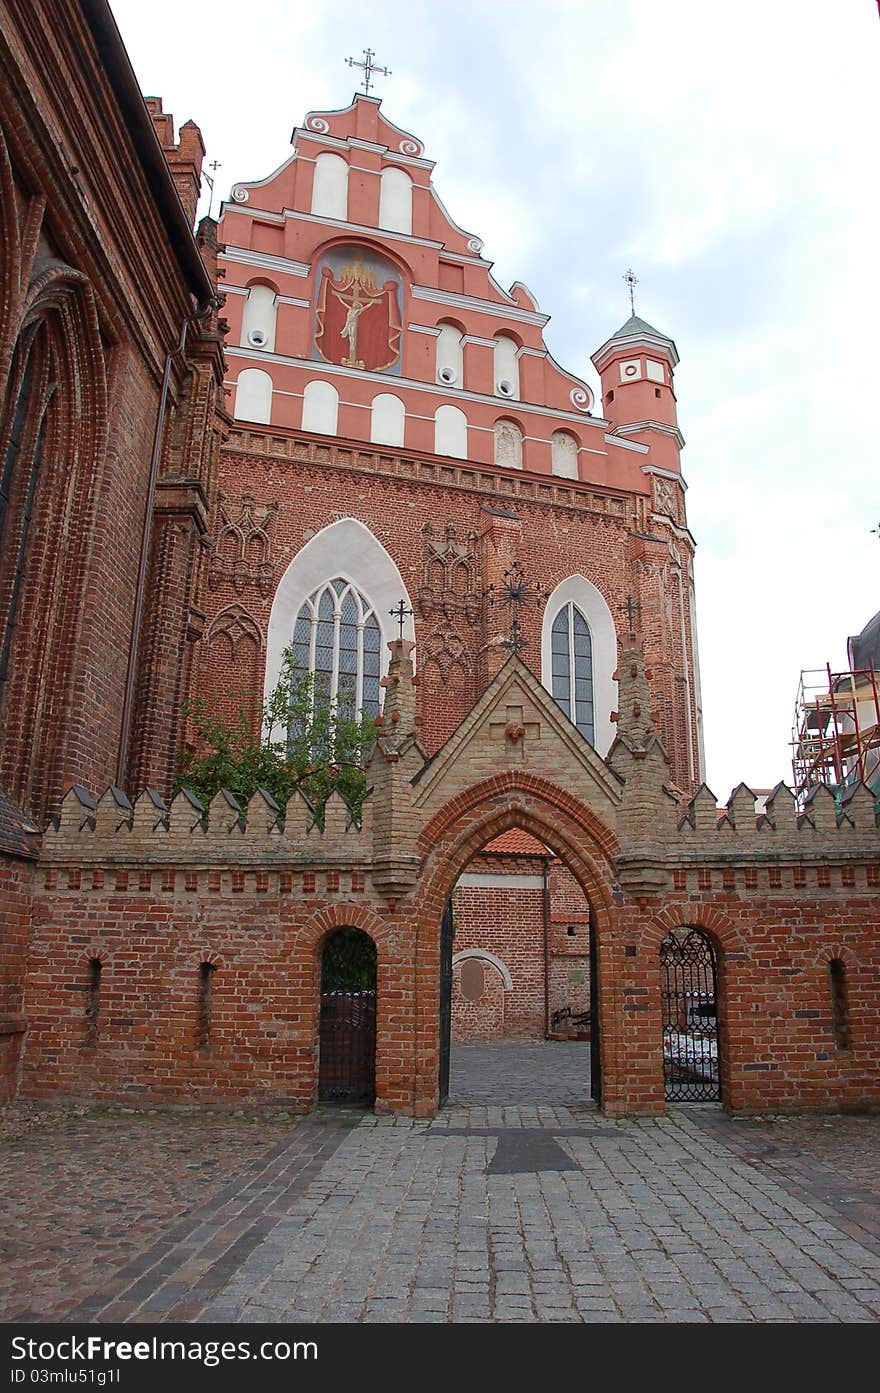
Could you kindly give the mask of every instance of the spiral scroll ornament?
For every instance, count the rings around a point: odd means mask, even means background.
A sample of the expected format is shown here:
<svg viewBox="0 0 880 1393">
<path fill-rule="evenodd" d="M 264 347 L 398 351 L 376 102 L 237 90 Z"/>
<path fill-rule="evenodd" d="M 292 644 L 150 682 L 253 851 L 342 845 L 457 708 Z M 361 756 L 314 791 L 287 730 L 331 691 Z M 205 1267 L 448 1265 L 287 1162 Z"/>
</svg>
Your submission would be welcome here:
<svg viewBox="0 0 880 1393">
<path fill-rule="evenodd" d="M 574 388 L 570 394 L 570 401 L 577 410 L 588 413 L 592 403 L 592 398 L 590 392 L 584 388 Z"/>
<path fill-rule="evenodd" d="M 329 124 L 324 118 L 315 116 L 309 118 L 307 124 L 310 130 L 320 133 L 328 133 L 330 129 Z"/>
<path fill-rule="evenodd" d="M 409 139 L 405 139 L 400 142 L 399 147 L 400 152 L 406 155 L 415 156 L 420 156 L 422 152 L 421 147 L 417 142 Z"/>
<path fill-rule="evenodd" d="M 239 203 L 246 203 L 249 199 L 249 193 L 247 189 L 240 185 L 235 185 L 231 191 L 231 196 L 233 200 Z"/>
<path fill-rule="evenodd" d="M 468 250 L 476 254 L 482 253 L 483 248 L 483 241 L 477 237 L 470 237 L 467 242 L 467 246 Z"/>
</svg>

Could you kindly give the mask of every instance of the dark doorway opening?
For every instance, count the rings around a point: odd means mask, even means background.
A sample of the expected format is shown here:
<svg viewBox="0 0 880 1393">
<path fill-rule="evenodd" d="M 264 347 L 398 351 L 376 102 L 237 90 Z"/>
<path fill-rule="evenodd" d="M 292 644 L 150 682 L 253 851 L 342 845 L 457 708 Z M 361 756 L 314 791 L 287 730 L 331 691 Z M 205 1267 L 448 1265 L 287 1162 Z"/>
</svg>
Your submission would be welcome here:
<svg viewBox="0 0 880 1393">
<path fill-rule="evenodd" d="M 345 927 L 334 932 L 326 939 L 322 955 L 320 1008 L 318 1097 L 320 1101 L 370 1106 L 375 1102 L 376 1008 L 376 949 L 372 939 L 361 930 Z"/>
</svg>

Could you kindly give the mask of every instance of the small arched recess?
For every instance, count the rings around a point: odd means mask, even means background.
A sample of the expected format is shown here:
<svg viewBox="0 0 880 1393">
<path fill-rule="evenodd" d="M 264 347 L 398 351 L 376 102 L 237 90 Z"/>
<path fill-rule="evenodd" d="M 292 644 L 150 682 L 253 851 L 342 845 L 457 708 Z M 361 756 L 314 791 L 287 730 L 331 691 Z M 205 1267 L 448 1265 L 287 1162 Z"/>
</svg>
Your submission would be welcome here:
<svg viewBox="0 0 880 1393">
<path fill-rule="evenodd" d="M 236 384 L 234 415 L 236 419 L 244 420 L 262 424 L 270 424 L 271 418 L 273 384 L 271 376 L 263 370 L 247 368 L 240 372 Z"/>
<path fill-rule="evenodd" d="M 343 158 L 331 152 L 323 152 L 318 155 L 315 164 L 311 211 L 314 215 L 332 218 L 339 220 L 347 220 L 348 212 L 348 164 Z"/>
</svg>

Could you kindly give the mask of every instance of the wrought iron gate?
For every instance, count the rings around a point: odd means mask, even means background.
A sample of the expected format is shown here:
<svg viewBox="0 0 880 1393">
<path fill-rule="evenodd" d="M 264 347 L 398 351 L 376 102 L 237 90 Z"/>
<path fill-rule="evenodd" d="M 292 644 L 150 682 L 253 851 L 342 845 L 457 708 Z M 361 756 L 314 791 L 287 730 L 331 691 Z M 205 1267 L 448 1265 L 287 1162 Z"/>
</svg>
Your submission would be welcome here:
<svg viewBox="0 0 880 1393">
<path fill-rule="evenodd" d="M 721 1101 L 718 1047 L 718 1033 L 715 953 L 709 938 L 698 928 L 683 928 L 669 933 L 660 948 L 665 1099 L 669 1101 Z"/>
<path fill-rule="evenodd" d="M 442 918 L 440 940 L 440 1028 L 439 1101 L 442 1106 L 448 1097 L 450 1077 L 451 1014 L 453 972 L 452 967 L 454 928 L 453 909 L 451 898 L 446 904 Z"/>
<path fill-rule="evenodd" d="M 375 946 L 367 935 L 358 930 L 347 928 L 336 931 L 327 941 L 322 957 L 319 1042 L 319 1078 L 318 1097 L 322 1101 L 371 1106 L 375 1101 L 376 1008 L 376 965 Z"/>
</svg>

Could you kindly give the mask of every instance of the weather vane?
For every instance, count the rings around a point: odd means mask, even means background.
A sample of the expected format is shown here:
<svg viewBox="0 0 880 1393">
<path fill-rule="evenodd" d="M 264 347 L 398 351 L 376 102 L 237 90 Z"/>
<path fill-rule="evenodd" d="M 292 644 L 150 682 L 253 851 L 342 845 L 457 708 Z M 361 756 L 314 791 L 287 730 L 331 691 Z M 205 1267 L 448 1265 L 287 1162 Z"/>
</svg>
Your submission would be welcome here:
<svg viewBox="0 0 880 1393">
<path fill-rule="evenodd" d="M 387 67 L 380 67 L 373 62 L 375 55 L 371 48 L 363 49 L 364 57 L 363 63 L 350 57 L 346 61 L 347 65 L 365 70 L 362 84 L 365 92 L 368 95 L 372 84 L 372 76 L 374 72 L 387 76 L 393 75 Z"/>
<path fill-rule="evenodd" d="M 208 166 L 215 172 L 214 177 L 210 176 L 205 172 L 203 176 L 210 190 L 210 195 L 208 217 L 212 217 L 212 211 L 214 191 L 216 175 L 216 170 L 222 167 L 222 162 L 215 160 Z"/>
<path fill-rule="evenodd" d="M 629 294 L 631 310 L 631 314 L 635 316 L 634 301 L 634 293 L 635 287 L 639 282 L 637 277 L 631 268 L 628 268 L 622 277 L 627 285 Z"/>
<path fill-rule="evenodd" d="M 538 609 L 548 597 L 546 591 L 539 583 L 527 580 L 520 560 L 515 560 L 505 572 L 502 585 L 498 591 L 493 583 L 484 592 L 484 596 L 492 606 L 497 601 L 506 603 L 511 612 L 510 637 L 503 641 L 503 645 L 512 653 L 519 655 L 527 643 L 522 631 L 519 615 L 525 606 L 532 604 Z"/>
</svg>

